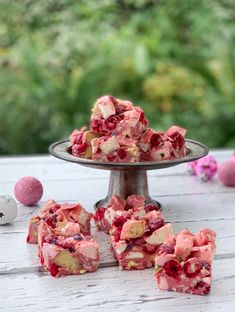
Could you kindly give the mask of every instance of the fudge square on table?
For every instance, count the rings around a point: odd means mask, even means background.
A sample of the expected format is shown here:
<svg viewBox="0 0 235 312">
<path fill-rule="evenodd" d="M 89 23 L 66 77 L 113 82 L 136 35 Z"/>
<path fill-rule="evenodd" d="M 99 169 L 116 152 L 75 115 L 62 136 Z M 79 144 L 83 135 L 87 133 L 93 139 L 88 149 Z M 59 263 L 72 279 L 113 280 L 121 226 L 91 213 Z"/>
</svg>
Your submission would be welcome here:
<svg viewBox="0 0 235 312">
<path fill-rule="evenodd" d="M 173 228 L 171 223 L 165 224 L 164 220 L 160 211 L 156 210 L 156 207 L 148 205 L 130 209 L 126 211 L 118 211 L 118 215 L 114 219 L 110 233 L 110 237 L 111 247 L 113 251 L 114 257 L 118 260 L 120 269 L 130 270 L 134 269 L 138 270 L 154 266 L 154 261 L 157 251 L 162 243 L 163 243 L 167 235 L 172 234 Z"/>
<path fill-rule="evenodd" d="M 186 229 L 173 236 L 168 236 L 163 244 L 158 251 L 155 260 L 155 270 L 156 268 L 155 276 L 159 289 L 166 290 L 171 290 L 179 292 L 203 295 L 209 293 L 211 285 L 211 268 L 215 247 L 215 241 L 216 235 L 214 231 L 209 229 L 202 229 L 194 235 L 190 231 Z"/>
<path fill-rule="evenodd" d="M 103 207 L 98 208 L 94 216 L 94 219 L 97 229 L 103 231 L 108 234 L 109 234 L 113 222 L 116 216 L 120 215 L 124 211 L 126 211 L 130 209 L 135 209 L 141 207 L 145 207 L 146 211 L 150 209 L 152 210 L 155 209 L 157 210 L 159 208 L 152 206 L 154 205 L 148 205 L 146 202 L 146 198 L 142 195 L 131 195 L 126 198 L 128 199 L 125 199 L 119 196 L 115 195 L 113 195 L 110 199 L 108 203 L 108 207 L 107 208 Z"/>
<path fill-rule="evenodd" d="M 40 259 L 40 261 L 43 266 L 52 276 L 57 277 L 69 275 L 78 275 L 94 271 L 98 268 L 99 262 L 99 250 L 98 245 L 91 236 L 84 236 L 80 231 L 80 226 L 78 223 L 70 222 L 55 228 L 50 227 L 45 221 L 41 220 L 38 227 L 38 252 Z"/>
<path fill-rule="evenodd" d="M 69 222 L 78 222 L 80 226 L 80 230 L 82 234 L 86 235 L 90 235 L 90 222 L 94 214 L 88 212 L 79 204 L 66 204 L 68 203 L 61 204 L 57 203 L 53 200 L 49 200 L 44 206 L 41 210 L 38 216 L 34 216 L 31 218 L 28 232 L 27 241 L 28 243 L 37 244 L 38 240 L 38 226 L 41 220 L 44 220 L 50 227 L 55 228 L 59 224 Z"/>
</svg>

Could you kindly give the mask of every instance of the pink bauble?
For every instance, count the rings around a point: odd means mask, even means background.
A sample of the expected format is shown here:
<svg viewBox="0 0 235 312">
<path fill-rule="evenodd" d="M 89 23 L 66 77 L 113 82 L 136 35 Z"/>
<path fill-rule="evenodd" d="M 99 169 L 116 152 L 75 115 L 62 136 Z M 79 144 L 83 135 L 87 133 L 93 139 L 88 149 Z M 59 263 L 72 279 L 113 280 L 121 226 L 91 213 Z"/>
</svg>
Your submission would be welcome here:
<svg viewBox="0 0 235 312">
<path fill-rule="evenodd" d="M 235 157 L 233 156 L 230 160 L 224 161 L 219 167 L 218 171 L 218 175 L 222 183 L 227 186 L 235 186 Z"/>
<path fill-rule="evenodd" d="M 206 181 L 210 180 L 216 174 L 218 166 L 216 159 L 212 156 L 209 155 L 202 158 L 197 161 L 196 170 L 196 175 L 202 179 L 200 180 Z"/>
<path fill-rule="evenodd" d="M 40 181 L 34 177 L 22 177 L 15 185 L 14 192 L 16 199 L 21 203 L 26 206 L 32 206 L 38 203 L 38 202 L 41 198 L 43 194 L 43 187 Z"/>
</svg>

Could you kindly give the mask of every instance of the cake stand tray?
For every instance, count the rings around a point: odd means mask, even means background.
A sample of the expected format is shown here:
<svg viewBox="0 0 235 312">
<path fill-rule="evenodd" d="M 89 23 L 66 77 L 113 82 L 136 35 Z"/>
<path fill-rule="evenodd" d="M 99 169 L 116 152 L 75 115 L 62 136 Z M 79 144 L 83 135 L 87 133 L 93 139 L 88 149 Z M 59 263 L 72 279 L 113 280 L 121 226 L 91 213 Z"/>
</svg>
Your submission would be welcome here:
<svg viewBox="0 0 235 312">
<path fill-rule="evenodd" d="M 105 162 L 81 158 L 71 155 L 68 151 L 71 145 L 70 140 L 64 140 L 53 143 L 49 148 L 50 154 L 60 159 L 92 168 L 106 170 L 110 171 L 109 187 L 107 196 L 94 204 L 95 209 L 101 207 L 107 207 L 109 199 L 114 195 L 118 195 L 124 198 L 126 198 L 131 195 L 136 194 L 144 195 L 146 199 L 146 204 L 153 204 L 161 209 L 161 204 L 150 197 L 148 187 L 147 171 L 150 170 L 162 169 L 178 165 L 182 163 L 193 161 L 208 155 L 208 148 L 199 142 L 190 139 L 186 139 L 187 155 L 181 158 L 170 160 L 127 163 L 123 163 Z"/>
</svg>

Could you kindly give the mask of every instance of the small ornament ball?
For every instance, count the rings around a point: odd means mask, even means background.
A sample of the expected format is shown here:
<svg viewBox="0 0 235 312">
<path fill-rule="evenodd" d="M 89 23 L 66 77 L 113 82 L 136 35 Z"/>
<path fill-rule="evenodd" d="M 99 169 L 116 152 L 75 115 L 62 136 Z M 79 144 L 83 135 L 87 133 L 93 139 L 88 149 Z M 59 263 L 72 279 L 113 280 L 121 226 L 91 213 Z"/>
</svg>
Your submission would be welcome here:
<svg viewBox="0 0 235 312">
<path fill-rule="evenodd" d="M 15 185 L 14 192 L 16 199 L 22 204 L 26 206 L 31 206 L 36 205 L 41 198 L 43 194 L 43 187 L 40 181 L 34 177 L 22 177 Z"/>
<path fill-rule="evenodd" d="M 232 155 L 234 156 L 230 159 L 223 162 L 219 167 L 218 171 L 218 175 L 222 183 L 227 186 L 235 186 L 235 154 Z"/>
<path fill-rule="evenodd" d="M 216 160 L 213 156 L 209 155 L 198 160 L 196 166 L 196 174 L 202 181 L 206 181 L 211 180 L 216 173 L 218 168 L 218 165 Z"/>
<path fill-rule="evenodd" d="M 6 224 L 12 222 L 17 216 L 17 206 L 16 202 L 12 196 L 8 195 L 0 195 L 0 225 Z"/>
</svg>

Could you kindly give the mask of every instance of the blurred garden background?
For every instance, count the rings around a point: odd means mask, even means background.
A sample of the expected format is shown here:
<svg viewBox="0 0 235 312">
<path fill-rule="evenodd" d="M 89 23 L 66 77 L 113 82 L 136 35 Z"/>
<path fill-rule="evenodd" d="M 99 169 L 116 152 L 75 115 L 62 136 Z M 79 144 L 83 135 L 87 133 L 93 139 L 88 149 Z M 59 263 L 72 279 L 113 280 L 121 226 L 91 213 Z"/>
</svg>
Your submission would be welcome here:
<svg viewBox="0 0 235 312">
<path fill-rule="evenodd" d="M 68 136 L 74 128 L 78 128 L 89 121 L 90 110 L 96 98 L 105 94 L 111 94 L 117 97 L 131 100 L 137 105 L 143 107 L 152 127 L 163 131 L 173 124 L 188 128 L 188 138 L 199 140 L 211 147 L 235 147 L 235 0 L 229 0 L 98 0 L 80 0 L 76 1 L 64 0 L 0 0 L 0 154 L 15 154 L 46 153 L 51 142 Z"/>
</svg>

